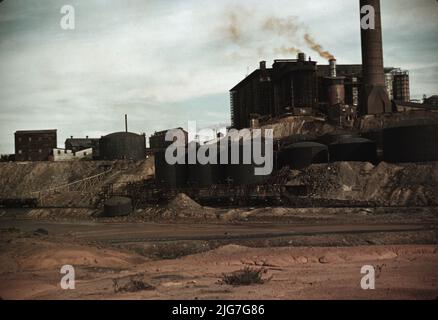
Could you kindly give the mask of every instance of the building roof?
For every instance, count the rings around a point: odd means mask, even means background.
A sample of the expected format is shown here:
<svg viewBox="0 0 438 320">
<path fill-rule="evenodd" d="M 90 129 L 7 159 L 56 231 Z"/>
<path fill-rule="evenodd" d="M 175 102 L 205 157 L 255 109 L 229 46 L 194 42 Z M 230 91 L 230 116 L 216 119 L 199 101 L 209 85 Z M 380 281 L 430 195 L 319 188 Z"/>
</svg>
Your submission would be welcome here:
<svg viewBox="0 0 438 320">
<path fill-rule="evenodd" d="M 99 138 L 69 138 L 65 140 L 66 145 L 67 143 L 74 147 L 81 147 L 81 146 L 93 144 L 93 142 L 96 142 L 100 140 Z"/>
<path fill-rule="evenodd" d="M 181 130 L 186 133 L 187 133 L 183 128 L 179 127 L 177 128 L 173 128 L 160 131 L 156 132 L 152 135 L 152 137 L 157 136 L 164 135 L 169 131 L 177 130 Z"/>
<path fill-rule="evenodd" d="M 237 90 L 241 85 L 252 79 L 257 76 L 261 73 L 261 70 L 259 69 L 257 69 L 253 71 L 253 72 L 248 75 L 236 85 L 231 89 L 229 90 L 232 91 Z M 272 72 L 273 69 L 271 68 L 266 68 L 266 71 L 268 74 Z"/>
<path fill-rule="evenodd" d="M 57 129 L 51 129 L 49 130 L 28 130 L 16 131 L 15 134 L 39 134 L 52 133 L 56 133 L 57 131 Z"/>
<path fill-rule="evenodd" d="M 359 77 L 362 75 L 362 64 L 337 64 L 336 67 L 337 74 L 340 76 L 353 75 L 355 75 Z M 329 76 L 330 74 L 330 66 L 325 64 L 323 65 L 319 65 L 317 66 L 318 70 L 318 75 L 324 77 Z M 385 74 L 391 72 L 395 70 L 398 70 L 398 68 L 390 67 L 385 67 L 384 70 Z"/>
<path fill-rule="evenodd" d="M 426 99 L 424 103 L 407 102 L 401 101 L 395 101 L 395 104 L 399 107 L 405 107 L 421 109 L 430 110 L 437 110 L 438 107 L 428 103 L 429 101 L 433 101 L 432 100 L 431 98 L 427 99 Z M 438 96 L 435 97 L 438 98 Z"/>
</svg>

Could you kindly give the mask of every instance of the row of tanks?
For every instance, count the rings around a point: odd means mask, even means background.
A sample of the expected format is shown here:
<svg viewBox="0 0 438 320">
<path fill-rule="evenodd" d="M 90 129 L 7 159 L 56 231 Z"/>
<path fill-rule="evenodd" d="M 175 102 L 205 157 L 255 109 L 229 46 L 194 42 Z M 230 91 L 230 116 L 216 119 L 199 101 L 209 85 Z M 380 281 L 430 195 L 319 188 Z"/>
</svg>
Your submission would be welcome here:
<svg viewBox="0 0 438 320">
<path fill-rule="evenodd" d="M 313 164 L 317 164 L 344 161 L 377 163 L 383 161 L 394 163 L 405 162 L 425 162 L 438 160 L 438 149 L 436 145 L 436 137 L 438 137 L 438 128 L 437 124 L 405 125 L 378 131 L 371 131 L 360 134 L 329 134 L 311 139 L 304 137 L 300 137 L 291 143 L 282 145 L 278 150 L 274 150 L 274 157 L 273 161 L 274 171 L 287 167 L 298 170 L 306 168 Z M 240 158 L 238 164 L 220 165 L 220 154 L 225 151 L 217 144 L 217 164 L 182 164 L 171 165 L 167 164 L 164 151 L 155 153 L 155 160 L 156 182 L 163 186 L 172 189 L 184 188 L 188 186 L 197 187 L 207 187 L 219 184 L 246 185 L 255 185 L 264 183 L 270 176 L 257 176 L 254 170 L 259 166 L 253 161 L 249 164 L 243 164 L 242 151 L 245 144 L 241 142 L 239 152 Z M 228 149 L 228 163 L 231 163 L 230 158 L 231 151 Z M 187 163 L 187 152 L 184 156 Z M 202 147 L 196 146 L 197 150 Z"/>
<path fill-rule="evenodd" d="M 231 148 L 221 148 L 220 144 L 215 144 L 211 149 L 216 150 L 215 155 L 211 155 L 216 159 L 216 163 L 203 164 L 197 158 L 194 164 L 188 164 L 188 150 L 179 160 L 179 164 L 169 165 L 166 160 L 164 151 L 155 152 L 155 174 L 156 182 L 166 187 L 173 189 L 187 186 L 200 187 L 206 187 L 218 184 L 248 185 L 262 183 L 267 176 L 257 176 L 254 170 L 259 166 L 252 160 L 254 151 L 255 150 L 251 149 L 251 159 L 250 163 L 243 161 L 243 152 L 246 142 L 239 144 L 239 158 L 236 164 L 232 164 L 231 157 L 232 152 Z M 221 157 L 224 153 L 228 164 L 221 164 Z M 197 153 L 202 147 L 198 145 L 195 147 Z M 205 155 L 209 156 L 208 150 Z M 264 154 L 264 150 L 261 150 L 262 154 Z"/>
<path fill-rule="evenodd" d="M 254 150 L 251 148 L 251 160 L 244 162 L 243 151 L 248 141 L 239 143 L 239 158 L 236 164 L 231 161 L 231 149 L 225 150 L 216 144 L 216 164 L 202 164 L 197 160 L 195 164 L 188 164 L 188 151 L 181 158 L 180 164 L 169 165 L 166 160 L 164 151 L 155 152 L 155 175 L 157 183 L 171 189 L 175 189 L 188 186 L 199 187 L 206 187 L 218 184 L 247 185 L 254 185 L 264 183 L 269 176 L 255 175 L 255 169 L 262 167 L 253 160 Z M 273 171 L 279 170 L 284 167 L 288 167 L 292 169 L 302 169 L 316 163 L 325 163 L 337 161 L 376 161 L 376 146 L 374 142 L 359 137 L 337 136 L 327 136 L 323 138 L 331 142 L 327 144 L 315 141 L 302 141 L 293 143 L 274 151 L 273 158 Z M 227 151 L 228 160 L 226 164 L 220 164 L 221 153 Z M 265 156 L 265 150 L 262 146 L 261 155 Z M 202 147 L 196 146 L 197 150 Z"/>
</svg>

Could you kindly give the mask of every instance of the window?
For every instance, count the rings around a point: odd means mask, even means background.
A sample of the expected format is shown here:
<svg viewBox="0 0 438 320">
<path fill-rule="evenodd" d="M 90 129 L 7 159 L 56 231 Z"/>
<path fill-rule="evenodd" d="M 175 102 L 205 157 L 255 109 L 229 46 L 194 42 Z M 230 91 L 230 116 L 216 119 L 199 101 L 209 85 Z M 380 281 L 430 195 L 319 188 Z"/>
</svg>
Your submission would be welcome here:
<svg viewBox="0 0 438 320">
<path fill-rule="evenodd" d="M 59 156 L 61 153 L 61 151 L 59 150 L 57 152 Z"/>
<path fill-rule="evenodd" d="M 40 149 L 37 151 L 41 154 L 42 153 L 42 149 Z"/>
<path fill-rule="evenodd" d="M 32 140 L 31 136 L 30 138 L 29 136 L 28 141 L 31 142 Z"/>
<path fill-rule="evenodd" d="M 22 150 L 18 150 L 18 154 L 22 154 Z"/>
</svg>

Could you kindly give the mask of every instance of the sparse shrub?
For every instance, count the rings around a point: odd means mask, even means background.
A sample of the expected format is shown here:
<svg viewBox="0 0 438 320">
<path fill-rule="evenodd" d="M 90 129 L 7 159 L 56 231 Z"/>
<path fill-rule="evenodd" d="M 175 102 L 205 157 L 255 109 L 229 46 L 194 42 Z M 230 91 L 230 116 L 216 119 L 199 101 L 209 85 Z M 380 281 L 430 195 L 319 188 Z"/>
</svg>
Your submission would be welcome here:
<svg viewBox="0 0 438 320">
<path fill-rule="evenodd" d="M 115 293 L 130 292 L 137 292 L 149 290 L 154 290 L 155 288 L 154 286 L 150 285 L 139 279 L 130 278 L 126 280 L 125 281 L 117 279 L 113 279 L 113 285 L 114 291 Z"/>
<path fill-rule="evenodd" d="M 225 284 L 235 286 L 247 286 L 257 284 L 263 284 L 267 281 L 262 278 L 264 271 L 263 269 L 254 269 L 249 267 L 245 267 L 244 269 L 234 272 L 230 274 L 223 274 L 222 281 Z"/>
<path fill-rule="evenodd" d="M 203 243 L 193 242 L 195 243 L 177 243 L 171 242 L 173 243 L 162 243 L 155 245 L 153 249 L 151 249 L 148 255 L 149 256 L 157 260 L 169 260 L 178 259 L 182 257 L 200 253 L 205 252 L 211 250 L 211 246 Z"/>
</svg>

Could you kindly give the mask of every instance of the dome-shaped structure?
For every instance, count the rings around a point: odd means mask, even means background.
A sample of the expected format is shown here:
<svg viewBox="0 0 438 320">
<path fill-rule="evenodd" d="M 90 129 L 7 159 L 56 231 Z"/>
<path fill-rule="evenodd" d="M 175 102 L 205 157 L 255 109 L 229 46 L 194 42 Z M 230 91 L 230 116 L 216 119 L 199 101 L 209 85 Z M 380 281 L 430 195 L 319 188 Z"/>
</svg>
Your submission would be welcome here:
<svg viewBox="0 0 438 320">
<path fill-rule="evenodd" d="M 126 132 L 118 132 L 102 137 L 100 141 L 100 155 L 103 160 L 141 160 L 145 159 L 146 143 L 145 135 L 140 135 L 132 133 Z"/>
<path fill-rule="evenodd" d="M 308 167 L 312 164 L 319 163 L 328 163 L 329 158 L 329 154 L 328 147 L 322 144 L 314 142 L 301 142 L 290 145 L 279 152 L 278 159 L 279 168 L 287 166 L 293 169 L 302 169 Z"/>
<path fill-rule="evenodd" d="M 329 145 L 329 156 L 330 162 L 352 161 L 363 162 L 370 162 L 375 163 L 377 160 L 377 151 L 376 144 L 369 140 L 361 138 L 353 137 L 345 137 Z"/>
<path fill-rule="evenodd" d="M 384 146 L 384 161 L 395 163 L 414 162 L 419 162 L 438 161 L 438 124 L 427 124 L 425 125 L 417 125 L 391 128 L 385 129 L 383 134 Z"/>
</svg>

